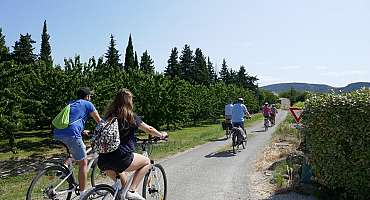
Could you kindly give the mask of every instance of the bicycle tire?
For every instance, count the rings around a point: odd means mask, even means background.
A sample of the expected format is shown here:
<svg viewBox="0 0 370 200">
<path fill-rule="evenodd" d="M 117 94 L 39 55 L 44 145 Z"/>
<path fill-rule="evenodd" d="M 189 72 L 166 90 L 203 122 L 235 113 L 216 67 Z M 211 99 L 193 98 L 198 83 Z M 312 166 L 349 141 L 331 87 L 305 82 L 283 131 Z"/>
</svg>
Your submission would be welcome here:
<svg viewBox="0 0 370 200">
<path fill-rule="evenodd" d="M 232 136 L 232 143 L 233 153 L 236 154 L 236 148 L 235 150 L 236 144 L 236 134 L 233 133 Z"/>
<path fill-rule="evenodd" d="M 115 192 L 114 188 L 112 186 L 104 184 L 101 184 L 97 185 L 87 192 L 82 199 L 83 200 L 93 200 L 98 199 L 113 200 L 114 197 L 114 199 L 115 200 L 119 200 L 120 197 L 118 197 L 118 194 L 115 199 L 114 196 Z"/>
<path fill-rule="evenodd" d="M 54 199 L 57 194 L 53 194 L 51 180 L 56 178 L 57 176 L 57 179 L 62 180 L 71 172 L 66 168 L 60 165 L 51 165 L 53 166 L 48 166 L 38 172 L 36 176 L 33 179 L 27 191 L 26 200 L 33 200 L 49 198 L 50 199 Z M 37 194 L 39 188 L 37 187 L 37 183 L 43 183 L 43 180 L 41 178 L 45 175 L 46 175 L 46 179 L 45 183 L 49 183 L 49 185 L 44 188 L 42 187 L 40 191 L 41 196 L 38 198 L 33 194 Z M 69 190 L 73 189 L 73 173 L 68 179 L 67 177 L 66 184 L 64 185 L 62 184 L 61 186 L 67 187 L 66 190 Z M 65 199 L 68 200 L 72 199 L 71 198 L 72 192 L 72 191 L 68 192 Z M 56 182 L 56 186 L 57 185 L 61 182 Z M 63 197 L 61 198 L 60 197 L 57 199 L 64 199 Z"/>
<path fill-rule="evenodd" d="M 154 164 L 156 165 L 153 165 L 149 172 L 145 175 L 143 185 L 143 189 L 142 193 L 143 197 L 147 200 L 153 199 L 160 200 L 166 200 L 167 198 L 167 180 L 165 171 L 163 167 L 159 164 Z M 162 176 L 163 180 L 163 191 L 161 188 L 158 184 Z M 161 174 L 161 177 L 157 177 L 154 176 L 157 175 L 152 172 L 158 173 L 162 173 Z M 151 182 L 155 180 L 155 183 Z"/>
</svg>

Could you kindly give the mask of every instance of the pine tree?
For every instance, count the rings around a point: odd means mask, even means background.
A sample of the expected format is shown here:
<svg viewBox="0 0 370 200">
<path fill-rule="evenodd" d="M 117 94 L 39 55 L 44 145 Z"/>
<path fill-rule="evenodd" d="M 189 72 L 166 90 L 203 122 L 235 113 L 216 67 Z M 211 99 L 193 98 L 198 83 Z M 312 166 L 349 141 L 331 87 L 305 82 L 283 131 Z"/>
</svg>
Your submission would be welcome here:
<svg viewBox="0 0 370 200">
<path fill-rule="evenodd" d="M 134 53 L 133 47 L 131 34 L 130 33 L 129 38 L 128 44 L 127 46 L 125 55 L 125 59 L 124 68 L 125 70 L 129 70 L 129 69 L 134 67 L 135 66 L 135 62 Z"/>
<path fill-rule="evenodd" d="M 120 60 L 120 56 L 119 52 L 116 48 L 116 42 L 113 35 L 111 33 L 110 39 L 110 43 L 107 52 L 105 53 L 106 63 L 106 64 L 108 68 L 117 70 L 118 69 L 121 67 Z"/>
<path fill-rule="evenodd" d="M 2 30 L 2 28 L 0 28 L 0 62 L 7 60 L 9 55 L 9 49 L 10 48 L 6 47 L 5 35 L 3 35 Z"/>
<path fill-rule="evenodd" d="M 147 51 L 147 49 L 143 54 L 141 58 L 140 66 L 140 70 L 141 70 L 146 73 L 150 73 L 153 74 L 155 68 L 153 64 L 154 62 L 150 57 L 150 56 Z"/>
<path fill-rule="evenodd" d="M 213 66 L 213 63 L 211 62 L 209 56 L 207 60 L 208 77 L 208 83 L 210 84 L 214 84 L 216 82 L 217 78 L 217 76 L 215 70 Z"/>
<path fill-rule="evenodd" d="M 46 19 L 44 22 L 42 35 L 41 36 L 42 40 L 41 41 L 40 56 L 40 60 L 45 62 L 47 65 L 52 66 L 52 63 L 51 48 L 49 41 L 50 37 L 48 33 L 47 32 L 47 28 Z"/>
<path fill-rule="evenodd" d="M 225 84 L 229 84 L 230 80 L 229 81 L 230 76 L 227 64 L 225 59 L 223 59 L 223 61 L 220 73 L 218 74 L 220 74 L 220 78 Z"/>
<path fill-rule="evenodd" d="M 191 68 L 190 72 L 192 79 L 193 83 L 200 84 L 206 84 L 208 81 L 208 75 L 207 64 L 202 52 L 200 48 L 197 48 L 195 52 L 194 63 Z"/>
<path fill-rule="evenodd" d="M 139 63 L 137 53 L 135 50 L 135 56 L 134 63 L 134 67 L 136 70 L 139 69 Z"/>
<path fill-rule="evenodd" d="M 190 70 L 192 69 L 193 61 L 193 54 L 192 50 L 191 50 L 189 45 L 185 45 L 183 51 L 182 50 L 182 54 L 180 57 L 180 78 L 185 80 L 191 82 L 191 78 L 192 78 L 190 74 Z"/>
<path fill-rule="evenodd" d="M 172 77 L 170 78 L 180 77 L 181 72 L 180 71 L 180 66 L 178 60 L 178 52 L 176 47 L 175 47 L 171 50 L 171 54 L 169 59 L 168 60 L 168 64 L 165 70 L 164 74 L 167 76 Z"/>
<path fill-rule="evenodd" d="M 36 56 L 37 55 L 33 54 L 34 47 L 31 45 L 36 42 L 35 41 L 31 39 L 31 35 L 27 33 L 28 34 L 24 35 L 20 34 L 20 40 L 15 42 L 15 46 L 13 46 L 14 49 L 13 54 L 13 58 L 15 61 L 16 62 L 22 64 L 30 64 L 36 61 Z"/>
</svg>

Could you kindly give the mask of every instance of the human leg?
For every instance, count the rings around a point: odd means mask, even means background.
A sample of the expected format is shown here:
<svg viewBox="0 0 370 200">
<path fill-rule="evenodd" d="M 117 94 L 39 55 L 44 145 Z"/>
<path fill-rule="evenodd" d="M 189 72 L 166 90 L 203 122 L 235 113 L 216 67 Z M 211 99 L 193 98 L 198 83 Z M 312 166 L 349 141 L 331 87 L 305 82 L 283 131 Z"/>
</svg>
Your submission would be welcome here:
<svg viewBox="0 0 370 200">
<path fill-rule="evenodd" d="M 136 191 L 138 187 L 139 184 L 145 175 L 149 170 L 150 166 L 150 159 L 142 155 L 134 153 L 134 158 L 131 164 L 125 171 L 135 171 L 134 175 L 133 180 L 129 189 L 131 191 Z"/>
</svg>

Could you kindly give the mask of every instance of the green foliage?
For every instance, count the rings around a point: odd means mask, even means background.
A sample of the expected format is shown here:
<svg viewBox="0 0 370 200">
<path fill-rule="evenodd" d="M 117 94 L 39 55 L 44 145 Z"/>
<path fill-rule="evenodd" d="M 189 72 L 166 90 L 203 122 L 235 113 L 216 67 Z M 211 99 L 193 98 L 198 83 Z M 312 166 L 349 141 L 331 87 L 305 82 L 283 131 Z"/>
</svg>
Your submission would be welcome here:
<svg viewBox="0 0 370 200">
<path fill-rule="evenodd" d="M 140 70 L 144 72 L 145 73 L 154 74 L 154 72 L 155 68 L 153 64 L 154 62 L 151 58 L 147 50 L 143 53 L 143 54 L 141 58 L 140 66 Z"/>
<path fill-rule="evenodd" d="M 44 22 L 42 36 L 41 34 L 42 39 L 41 41 L 40 56 L 40 60 L 46 63 L 51 66 L 52 66 L 52 62 L 51 51 L 51 47 L 49 41 L 50 37 L 48 33 L 47 32 L 47 28 L 46 19 Z"/>
<path fill-rule="evenodd" d="M 24 35 L 20 34 L 20 37 L 19 41 L 16 41 L 14 47 L 13 45 L 14 50 L 12 54 L 12 56 L 15 62 L 21 64 L 30 64 L 36 61 L 36 56 L 33 52 L 34 48 L 32 45 L 36 41 L 32 40 L 31 35 L 27 33 L 28 34 Z"/>
<path fill-rule="evenodd" d="M 183 51 L 182 49 L 182 54 L 180 57 L 180 78 L 189 82 L 192 82 L 191 71 L 192 68 L 193 70 L 193 51 L 191 50 L 189 45 L 185 45 Z"/>
<path fill-rule="evenodd" d="M 331 189 L 346 192 L 346 195 L 352 196 L 356 199 L 366 199 L 370 194 L 370 150 L 369 146 L 370 140 L 370 90 L 361 90 L 346 94 L 324 94 L 311 96 L 305 103 L 305 112 L 303 124 L 305 125 L 304 133 L 306 137 L 306 142 L 310 155 L 310 159 L 314 169 L 317 178 L 320 183 Z"/>
<path fill-rule="evenodd" d="M 174 47 L 171 51 L 170 57 L 168 61 L 168 64 L 164 72 L 165 75 L 171 77 L 173 80 L 175 77 L 179 77 L 181 76 L 181 72 L 180 67 L 178 60 L 178 52 L 176 47 Z"/>
<path fill-rule="evenodd" d="M 135 63 L 134 52 L 133 47 L 131 34 L 130 33 L 129 38 L 128 44 L 126 48 L 125 57 L 124 68 L 126 71 L 134 67 L 135 67 Z"/>
<path fill-rule="evenodd" d="M 2 28 L 0 28 L 0 62 L 7 60 L 7 59 L 9 56 L 9 48 L 6 46 L 5 35 L 3 35 L 2 30 Z"/>
<path fill-rule="evenodd" d="M 308 92 L 304 92 L 295 90 L 296 89 L 291 88 L 290 90 L 279 94 L 279 96 L 283 98 L 287 98 L 290 99 L 292 105 L 297 102 L 304 102 L 307 98 L 309 94 Z"/>
<path fill-rule="evenodd" d="M 110 43 L 107 52 L 105 54 L 106 61 L 105 63 L 112 68 L 116 69 L 120 69 L 121 67 L 120 60 L 119 56 L 120 57 L 119 51 L 116 48 L 116 42 L 113 35 L 111 33 L 110 39 Z"/>
</svg>

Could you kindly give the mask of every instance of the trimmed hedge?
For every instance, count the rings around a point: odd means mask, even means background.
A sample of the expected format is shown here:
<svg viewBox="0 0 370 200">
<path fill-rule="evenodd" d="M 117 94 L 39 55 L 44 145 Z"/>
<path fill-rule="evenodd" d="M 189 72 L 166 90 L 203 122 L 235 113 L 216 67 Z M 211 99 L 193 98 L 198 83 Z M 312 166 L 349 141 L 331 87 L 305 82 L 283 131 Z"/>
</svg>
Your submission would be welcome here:
<svg viewBox="0 0 370 200">
<path fill-rule="evenodd" d="M 316 175 L 318 182 L 332 190 L 343 192 L 342 197 L 346 198 L 363 199 L 367 199 L 370 194 L 370 89 L 363 89 L 351 93 L 343 94 L 323 94 L 311 96 L 305 103 L 305 111 L 303 124 L 305 128 L 303 131 L 306 136 L 306 144 L 308 149 L 310 160 Z"/>
</svg>

